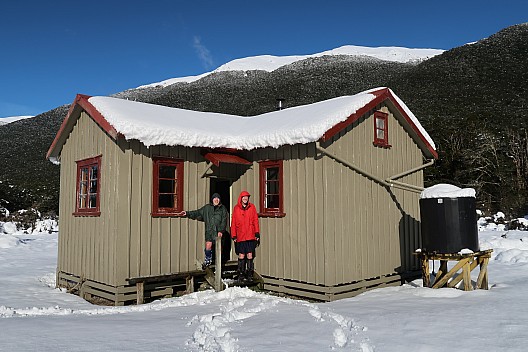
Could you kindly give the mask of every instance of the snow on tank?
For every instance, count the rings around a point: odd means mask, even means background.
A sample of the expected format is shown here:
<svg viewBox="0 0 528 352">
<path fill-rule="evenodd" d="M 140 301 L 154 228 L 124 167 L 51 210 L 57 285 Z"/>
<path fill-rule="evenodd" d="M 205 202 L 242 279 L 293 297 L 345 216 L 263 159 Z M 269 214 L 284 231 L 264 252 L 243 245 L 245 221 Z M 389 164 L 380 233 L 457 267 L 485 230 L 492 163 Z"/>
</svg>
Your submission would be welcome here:
<svg viewBox="0 0 528 352">
<path fill-rule="evenodd" d="M 438 184 L 427 188 L 422 191 L 420 195 L 420 199 L 437 198 L 454 198 L 471 197 L 476 198 L 476 191 L 472 188 L 460 188 L 454 185 L 448 184 Z"/>
</svg>

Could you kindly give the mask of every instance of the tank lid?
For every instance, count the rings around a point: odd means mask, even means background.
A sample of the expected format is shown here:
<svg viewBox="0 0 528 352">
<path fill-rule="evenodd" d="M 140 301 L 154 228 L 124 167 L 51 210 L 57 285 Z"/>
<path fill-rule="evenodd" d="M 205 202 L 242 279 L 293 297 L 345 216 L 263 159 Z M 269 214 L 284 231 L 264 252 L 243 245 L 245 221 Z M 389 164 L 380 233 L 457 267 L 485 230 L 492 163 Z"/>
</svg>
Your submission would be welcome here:
<svg viewBox="0 0 528 352">
<path fill-rule="evenodd" d="M 420 197 L 421 199 L 428 198 L 454 198 L 471 197 L 475 198 L 476 194 L 475 190 L 472 188 L 465 188 L 463 189 L 453 185 L 449 184 L 438 184 L 427 188 L 422 191 Z"/>
</svg>

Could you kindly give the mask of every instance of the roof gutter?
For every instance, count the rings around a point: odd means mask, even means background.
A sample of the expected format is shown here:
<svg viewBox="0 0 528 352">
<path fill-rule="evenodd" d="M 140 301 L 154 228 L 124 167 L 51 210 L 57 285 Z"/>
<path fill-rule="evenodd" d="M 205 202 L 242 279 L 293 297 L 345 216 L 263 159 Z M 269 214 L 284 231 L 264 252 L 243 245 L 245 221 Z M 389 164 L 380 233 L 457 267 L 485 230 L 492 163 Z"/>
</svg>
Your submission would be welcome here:
<svg viewBox="0 0 528 352">
<path fill-rule="evenodd" d="M 423 191 L 425 189 L 422 187 L 420 187 L 413 185 L 408 184 L 394 180 L 403 177 L 421 170 L 433 165 L 435 161 L 435 159 L 431 159 L 426 163 L 424 164 L 406 171 L 388 178 L 385 181 L 391 184 L 411 188 L 408 190 L 414 190 L 419 193 Z"/>
<path fill-rule="evenodd" d="M 406 171 L 396 175 L 390 177 L 386 180 L 393 180 L 406 176 L 415 172 L 420 171 L 420 170 L 433 165 L 435 161 L 435 159 L 430 159 L 428 162 L 422 165 Z"/>
<path fill-rule="evenodd" d="M 339 157 L 322 147 L 320 141 L 316 141 L 316 150 L 329 157 L 339 162 L 355 171 L 364 176 L 374 181 L 387 188 L 396 188 L 417 193 L 421 193 L 424 188 L 417 186 L 408 184 L 393 180 L 405 176 L 420 170 L 433 164 L 434 163 L 434 159 L 427 163 L 404 172 L 388 178 L 384 180 Z"/>
</svg>

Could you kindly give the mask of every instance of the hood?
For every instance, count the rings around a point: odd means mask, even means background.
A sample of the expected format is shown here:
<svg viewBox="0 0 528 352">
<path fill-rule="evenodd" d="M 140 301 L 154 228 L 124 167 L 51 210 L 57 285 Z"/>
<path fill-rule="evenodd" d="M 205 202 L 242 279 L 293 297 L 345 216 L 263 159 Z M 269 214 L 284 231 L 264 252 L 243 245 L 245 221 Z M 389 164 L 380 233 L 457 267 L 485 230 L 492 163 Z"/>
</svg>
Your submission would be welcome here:
<svg viewBox="0 0 528 352">
<path fill-rule="evenodd" d="M 242 197 L 246 196 L 250 197 L 250 193 L 246 191 L 242 191 L 239 196 L 238 201 L 238 203 L 237 204 L 242 207 Z M 249 204 L 249 201 L 248 202 Z"/>
<path fill-rule="evenodd" d="M 211 204 L 213 203 L 213 199 L 216 198 L 218 198 L 220 201 L 219 205 L 220 203 L 221 205 L 221 198 L 219 194 L 217 193 L 213 193 L 210 200 Z"/>
</svg>

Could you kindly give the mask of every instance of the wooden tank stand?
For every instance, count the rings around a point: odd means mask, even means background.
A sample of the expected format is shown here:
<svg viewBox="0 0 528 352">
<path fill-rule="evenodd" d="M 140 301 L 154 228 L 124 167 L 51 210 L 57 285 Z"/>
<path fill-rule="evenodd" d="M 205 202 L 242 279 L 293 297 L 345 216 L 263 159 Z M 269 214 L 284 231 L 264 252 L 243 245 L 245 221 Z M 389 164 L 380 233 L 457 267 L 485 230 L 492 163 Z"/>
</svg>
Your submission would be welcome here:
<svg viewBox="0 0 528 352">
<path fill-rule="evenodd" d="M 413 253 L 418 256 L 421 262 L 423 286 L 435 288 L 448 287 L 452 288 L 457 286 L 463 280 L 463 287 L 465 291 L 469 291 L 473 289 L 470 273 L 479 265 L 480 269 L 476 284 L 476 289 L 488 289 L 488 279 L 487 266 L 493 250 L 491 249 L 467 254 L 451 253 L 423 252 Z M 429 260 L 440 260 L 440 267 L 434 281 L 431 286 L 429 270 Z M 448 261 L 453 261 L 457 262 L 453 268 L 448 271 Z M 463 270 L 461 274 L 456 275 L 459 270 Z"/>
</svg>

